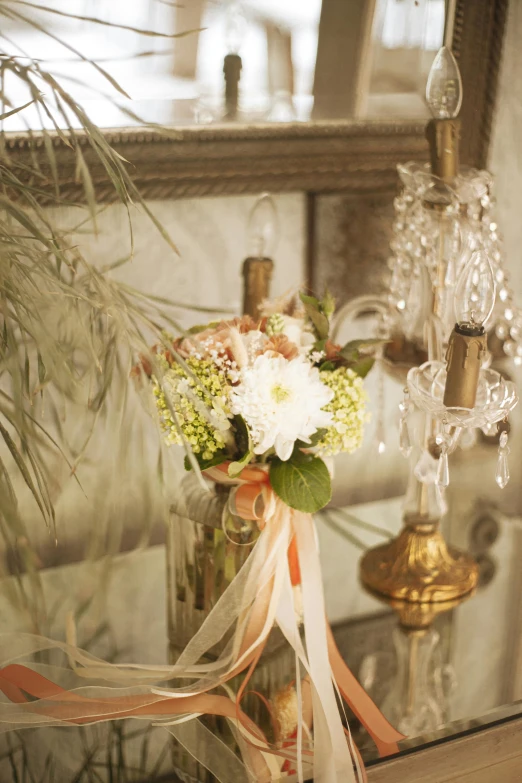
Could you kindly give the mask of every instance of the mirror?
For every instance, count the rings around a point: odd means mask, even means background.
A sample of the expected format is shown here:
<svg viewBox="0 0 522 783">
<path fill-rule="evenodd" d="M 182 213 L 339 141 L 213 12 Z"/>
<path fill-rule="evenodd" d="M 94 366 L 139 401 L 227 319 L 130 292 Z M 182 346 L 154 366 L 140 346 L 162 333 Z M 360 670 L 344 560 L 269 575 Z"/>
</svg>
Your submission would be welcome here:
<svg viewBox="0 0 522 783">
<path fill-rule="evenodd" d="M 87 0 L 48 0 L 45 6 L 14 6 L 2 23 L 4 56 L 22 58 L 27 51 L 84 106 L 90 118 L 103 129 L 155 124 L 180 126 L 221 124 L 230 121 L 241 124 L 302 122 L 325 120 L 421 121 L 429 116 L 424 97 L 427 73 L 444 36 L 445 0 L 225 0 L 191 0 L 182 4 L 164 0 L 113 0 L 108 4 Z M 52 120 L 32 106 L 2 121 L 7 132 L 54 127 Z M 6 106 L 20 107 L 32 98 L 25 83 L 7 70 L 4 91 Z M 63 128 L 68 112 L 57 110 Z M 35 87 L 49 94 L 49 85 L 43 82 Z M 116 90 L 116 83 L 131 97 L 126 97 Z"/>
</svg>

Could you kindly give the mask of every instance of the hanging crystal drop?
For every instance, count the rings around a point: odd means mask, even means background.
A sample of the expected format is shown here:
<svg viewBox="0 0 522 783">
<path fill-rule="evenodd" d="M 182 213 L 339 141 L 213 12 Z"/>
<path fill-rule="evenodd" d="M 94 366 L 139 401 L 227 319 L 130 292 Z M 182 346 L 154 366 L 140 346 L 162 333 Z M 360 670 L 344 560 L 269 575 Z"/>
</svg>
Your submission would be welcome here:
<svg viewBox="0 0 522 783">
<path fill-rule="evenodd" d="M 384 383 L 384 374 L 379 362 L 378 365 L 378 388 L 377 411 L 377 420 L 375 433 L 375 437 L 377 444 L 377 451 L 378 455 L 384 454 L 386 450 L 385 427 L 384 419 L 385 419 Z"/>
<path fill-rule="evenodd" d="M 421 483 L 432 484 L 436 482 L 437 468 L 438 460 L 434 459 L 432 455 L 427 450 L 423 450 L 421 456 L 414 469 L 414 475 Z"/>
<path fill-rule="evenodd" d="M 399 444 L 400 450 L 403 456 L 407 458 L 410 455 L 412 448 L 406 416 L 400 417 L 399 430 Z"/>
<path fill-rule="evenodd" d="M 446 499 L 446 488 L 435 484 L 437 495 L 438 514 L 439 518 L 445 516 L 448 511 L 448 505 Z"/>
<path fill-rule="evenodd" d="M 497 485 L 503 490 L 509 482 L 510 476 L 508 460 L 509 448 L 505 447 L 499 449 L 495 478 Z"/>
<path fill-rule="evenodd" d="M 437 470 L 437 477 L 436 482 L 439 487 L 448 487 L 449 483 L 449 468 L 448 455 L 446 449 L 444 449 L 441 454 L 439 458 L 439 462 Z"/>
</svg>

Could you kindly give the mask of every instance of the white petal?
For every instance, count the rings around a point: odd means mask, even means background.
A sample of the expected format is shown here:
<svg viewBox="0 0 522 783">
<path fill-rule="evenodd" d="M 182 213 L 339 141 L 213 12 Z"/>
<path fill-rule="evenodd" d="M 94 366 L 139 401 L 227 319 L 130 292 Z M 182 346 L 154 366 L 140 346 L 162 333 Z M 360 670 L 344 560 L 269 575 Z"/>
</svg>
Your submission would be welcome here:
<svg viewBox="0 0 522 783">
<path fill-rule="evenodd" d="M 289 459 L 293 451 L 295 441 L 285 440 L 280 436 L 278 436 L 275 441 L 275 448 L 277 456 L 283 461 L 285 461 Z"/>
</svg>

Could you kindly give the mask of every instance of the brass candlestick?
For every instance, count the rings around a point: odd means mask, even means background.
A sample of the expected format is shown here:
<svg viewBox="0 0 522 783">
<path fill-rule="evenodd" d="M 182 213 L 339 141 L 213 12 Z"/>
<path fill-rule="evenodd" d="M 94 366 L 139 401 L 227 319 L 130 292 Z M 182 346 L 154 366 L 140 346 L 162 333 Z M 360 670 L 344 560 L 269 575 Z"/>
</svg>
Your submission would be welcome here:
<svg viewBox="0 0 522 783">
<path fill-rule="evenodd" d="M 239 99 L 239 83 L 241 75 L 242 63 L 241 57 L 237 54 L 226 54 L 224 61 L 223 70 L 225 82 L 225 112 L 224 119 L 229 120 L 233 120 L 237 119 Z"/>
<path fill-rule="evenodd" d="M 443 401 L 445 406 L 454 408 L 471 409 L 475 406 L 481 363 L 487 351 L 487 336 L 483 327 L 467 323 L 456 324 L 449 341 L 446 357 L 447 363 L 447 376 Z"/>
<path fill-rule="evenodd" d="M 262 302 L 269 297 L 271 280 L 274 266 L 273 261 L 269 258 L 264 257 L 258 258 L 249 257 L 245 260 L 243 266 L 243 276 L 244 280 L 243 293 L 243 313 L 251 316 L 256 320 L 259 316 L 259 308 Z"/>
<path fill-rule="evenodd" d="M 374 597 L 380 600 L 391 608 L 397 614 L 401 628 L 406 630 L 419 631 L 430 628 L 438 617 L 443 614 L 453 610 L 472 597 L 474 593 L 470 592 L 465 595 L 446 602 L 419 602 L 417 603 L 390 598 L 367 591 Z"/>
<path fill-rule="evenodd" d="M 361 562 L 361 580 L 370 590 L 391 598 L 411 602 L 446 602 L 460 598 L 475 589 L 478 578 L 478 567 L 471 557 L 448 546 L 439 528 L 442 505 L 436 494 L 436 488 L 427 475 L 417 479 L 415 473 L 410 478 L 413 497 L 408 511 L 404 516 L 404 528 L 393 541 L 367 551 Z M 446 214 L 452 205 L 448 189 L 443 183 L 452 182 L 458 173 L 458 150 L 460 123 L 457 117 L 461 102 L 461 82 L 458 67 L 449 49 L 443 47 L 435 58 L 427 85 L 427 100 L 434 118 L 427 124 L 426 133 L 430 146 L 432 189 L 423 206 L 439 215 L 439 236 L 437 265 L 433 275 L 431 313 L 434 324 L 444 318 L 443 296 L 446 284 L 447 262 L 445 251 Z M 448 399 L 459 406 L 473 397 L 474 405 L 482 354 L 482 335 L 465 334 L 462 322 L 456 330 L 449 350 L 450 366 L 448 373 Z M 423 458 L 436 460 L 439 468 L 445 464 L 438 461 L 448 457 L 442 452 L 437 439 L 437 421 L 427 412 L 424 437 L 422 441 Z M 406 457 L 411 450 L 406 420 L 408 406 L 403 407 L 401 449 Z M 440 360 L 441 340 L 428 340 L 429 361 Z"/>
<path fill-rule="evenodd" d="M 451 182 L 458 173 L 459 165 L 459 154 L 460 120 L 456 119 L 433 119 L 427 124 L 426 133 L 430 148 L 431 173 L 446 182 Z"/>
<path fill-rule="evenodd" d="M 260 304 L 270 296 L 270 286 L 274 265 L 271 258 L 277 242 L 278 226 L 277 211 L 272 197 L 267 193 L 263 193 L 257 199 L 250 213 L 248 227 L 248 241 L 249 253 L 243 265 L 243 313 L 256 319 L 260 317 Z"/>
<path fill-rule="evenodd" d="M 439 528 L 439 519 L 418 513 L 404 515 L 404 526 L 398 537 L 387 543 L 369 550 L 361 560 L 361 578 L 364 585 L 372 591 L 397 600 L 420 603 L 453 601 L 469 593 L 476 587 L 478 579 L 478 567 L 472 557 L 448 546 Z"/>
</svg>

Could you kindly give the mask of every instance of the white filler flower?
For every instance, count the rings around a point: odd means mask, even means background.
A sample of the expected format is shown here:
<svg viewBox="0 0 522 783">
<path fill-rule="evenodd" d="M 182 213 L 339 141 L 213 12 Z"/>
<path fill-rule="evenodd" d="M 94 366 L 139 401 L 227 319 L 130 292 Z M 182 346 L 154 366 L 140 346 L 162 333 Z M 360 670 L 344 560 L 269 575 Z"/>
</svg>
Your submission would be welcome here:
<svg viewBox="0 0 522 783">
<path fill-rule="evenodd" d="M 231 410 L 244 418 L 250 430 L 256 454 L 263 454 L 273 446 L 280 460 L 287 460 L 291 456 L 296 439 L 308 442 L 317 429 L 330 427 L 333 415 L 321 409 L 333 399 L 333 391 L 320 381 L 319 371 L 301 357 L 289 361 L 282 357 L 271 357 L 264 354 L 258 356 L 252 366 L 242 371 L 240 384 L 231 391 Z"/>
</svg>

